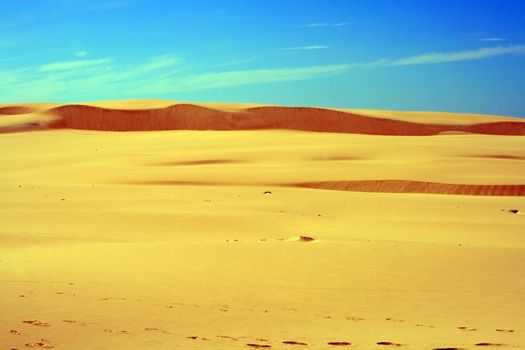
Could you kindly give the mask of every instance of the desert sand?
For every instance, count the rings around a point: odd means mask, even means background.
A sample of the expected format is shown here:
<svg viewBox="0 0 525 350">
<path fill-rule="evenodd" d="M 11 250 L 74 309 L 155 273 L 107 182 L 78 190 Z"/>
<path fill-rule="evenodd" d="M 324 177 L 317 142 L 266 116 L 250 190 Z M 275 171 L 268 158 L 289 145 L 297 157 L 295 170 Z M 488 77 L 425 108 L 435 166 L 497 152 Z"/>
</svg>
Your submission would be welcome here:
<svg viewBox="0 0 525 350">
<path fill-rule="evenodd" d="M 0 349 L 281 349 L 377 349 L 395 347 L 406 349 L 438 349 L 525 348 L 525 120 L 517 118 L 432 112 L 376 111 L 159 101 L 119 101 L 71 104 L 33 103 L 0 105 Z"/>
</svg>

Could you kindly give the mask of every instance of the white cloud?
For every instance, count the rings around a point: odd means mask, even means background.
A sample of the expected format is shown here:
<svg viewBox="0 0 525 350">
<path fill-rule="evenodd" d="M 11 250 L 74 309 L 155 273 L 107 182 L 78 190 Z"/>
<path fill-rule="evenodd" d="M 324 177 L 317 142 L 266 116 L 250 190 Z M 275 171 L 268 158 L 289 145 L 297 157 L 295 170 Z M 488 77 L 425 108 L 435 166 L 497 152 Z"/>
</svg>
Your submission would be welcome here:
<svg viewBox="0 0 525 350">
<path fill-rule="evenodd" d="M 192 74 L 184 73 L 178 67 L 174 67 L 176 60 L 167 60 L 157 57 L 138 65 L 126 67 L 113 64 L 99 66 L 95 65 L 88 69 L 79 64 L 53 63 L 45 66 L 16 71 L 0 72 L 0 79 L 7 83 L 0 85 L 0 95 L 4 101 L 31 100 L 60 100 L 65 98 L 82 100 L 89 97 L 100 98 L 117 98 L 146 96 L 238 86 L 277 82 L 303 80 L 344 73 L 349 69 L 351 65 L 322 65 L 302 67 L 242 70 L 230 70 L 219 72 L 205 72 Z"/>
<path fill-rule="evenodd" d="M 4 58 L 0 57 L 0 62 L 18 61 L 29 58 L 34 57 L 31 55 L 27 55 L 23 56 L 14 56 L 6 57 Z"/>
<path fill-rule="evenodd" d="M 508 39 L 500 38 L 482 38 L 478 39 L 478 41 L 485 42 L 496 42 L 505 41 Z"/>
<path fill-rule="evenodd" d="M 87 55 L 89 53 L 86 51 L 78 51 L 74 52 L 74 55 L 77 57 L 83 57 Z"/>
<path fill-rule="evenodd" d="M 245 70 L 207 73 L 197 74 L 181 77 L 170 78 L 159 81 L 155 81 L 150 85 L 144 87 L 143 92 L 148 93 L 162 93 L 188 91 L 203 90 L 208 89 L 256 84 L 286 81 L 304 80 L 324 76 L 343 73 L 348 70 L 351 66 L 343 64 L 344 65 L 323 65 L 294 68 L 284 68 Z"/>
<path fill-rule="evenodd" d="M 106 59 L 85 60 L 68 61 L 56 62 L 48 64 L 43 65 L 38 68 L 37 71 L 42 72 L 65 71 L 68 70 L 75 70 L 80 68 L 84 68 L 105 65 L 112 63 L 113 60 L 108 58 L 104 58 Z"/>
<path fill-rule="evenodd" d="M 525 45 L 514 45 L 512 46 L 502 46 L 483 48 L 474 50 L 470 50 L 451 52 L 441 53 L 439 52 L 420 55 L 394 60 L 382 61 L 381 65 L 388 66 L 416 65 L 423 64 L 432 64 L 483 59 L 501 55 L 516 54 L 525 54 Z"/>
<path fill-rule="evenodd" d="M 254 56 L 256 57 L 252 57 L 241 59 L 234 59 L 227 61 L 219 63 L 208 65 L 208 67 L 216 67 L 225 66 L 240 65 L 253 62 L 258 61 L 262 59 L 262 57 L 258 56 Z"/>
<path fill-rule="evenodd" d="M 166 68 L 171 67 L 180 63 L 180 58 L 174 55 L 170 54 L 165 54 L 167 55 L 162 55 L 154 57 L 144 64 L 140 66 L 140 70 L 144 71 L 148 71 Z"/>
<path fill-rule="evenodd" d="M 121 65 L 109 58 L 55 62 L 39 66 L 0 71 L 0 97 L 3 101 L 10 102 L 25 100 L 101 99 L 157 96 L 164 94 L 258 84 L 312 79 L 345 73 L 354 69 L 371 69 L 379 67 L 393 69 L 397 66 L 431 64 L 484 59 L 502 55 L 525 54 L 525 45 L 491 47 L 465 51 L 429 53 L 397 59 L 385 59 L 359 63 L 294 67 L 261 68 L 241 70 L 223 70 L 209 66 L 200 71 L 195 66 L 185 67 L 178 56 L 171 54 L 158 56 L 130 65 Z"/>
<path fill-rule="evenodd" d="M 329 23 L 321 22 L 319 23 L 311 23 L 303 25 L 300 26 L 305 27 L 314 28 L 323 27 L 336 27 L 345 26 L 350 24 L 349 22 L 345 22 Z"/>
<path fill-rule="evenodd" d="M 321 45 L 312 45 L 308 46 L 304 46 L 294 47 L 282 48 L 282 50 L 310 50 L 325 49 L 329 48 L 329 46 Z"/>
<path fill-rule="evenodd" d="M 17 69 L 6 71 L 0 71 L 0 80 L 3 86 L 8 87 L 8 84 L 17 84 L 23 82 L 27 76 L 31 74 L 31 69 L 29 68 L 20 68 L 22 69 Z"/>
</svg>

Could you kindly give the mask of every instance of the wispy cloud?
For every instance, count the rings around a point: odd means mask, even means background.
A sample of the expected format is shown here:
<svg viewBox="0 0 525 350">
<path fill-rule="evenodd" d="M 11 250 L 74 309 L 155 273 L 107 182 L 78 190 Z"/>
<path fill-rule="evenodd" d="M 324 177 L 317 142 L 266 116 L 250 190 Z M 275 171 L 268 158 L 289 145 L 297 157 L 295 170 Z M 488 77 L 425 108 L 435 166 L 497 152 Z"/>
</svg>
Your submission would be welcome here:
<svg viewBox="0 0 525 350">
<path fill-rule="evenodd" d="M 5 57 L 0 57 L 0 62 L 7 62 L 18 61 L 34 57 L 33 55 L 25 55 L 23 56 L 13 56 Z"/>
<path fill-rule="evenodd" d="M 0 71 L 0 80 L 4 82 L 0 87 L 1 100 L 62 100 L 65 96 L 81 100 L 89 96 L 97 98 L 152 96 L 178 92 L 182 92 L 286 81 L 303 80 L 344 73 L 351 65 L 324 65 L 262 69 L 230 70 L 215 72 L 187 73 L 180 66 L 181 59 L 173 55 L 163 55 L 129 66 L 122 66 L 109 59 L 60 62 L 50 63 L 43 66 L 14 71 Z"/>
<path fill-rule="evenodd" d="M 80 57 L 84 57 L 89 53 L 86 51 L 77 51 L 73 53 L 75 55 L 73 56 Z"/>
<path fill-rule="evenodd" d="M 498 42 L 505 41 L 508 39 L 502 38 L 492 37 L 494 38 L 482 38 L 478 39 L 478 41 L 485 42 Z"/>
<path fill-rule="evenodd" d="M 163 55 L 157 56 L 150 59 L 144 64 L 140 66 L 140 71 L 149 71 L 171 67 L 180 64 L 181 60 L 178 56 L 171 54 L 167 54 Z"/>
<path fill-rule="evenodd" d="M 512 54 L 525 54 L 525 45 L 514 45 L 510 46 L 501 46 L 484 48 L 473 50 L 458 51 L 454 52 L 439 53 L 439 52 L 413 56 L 396 60 L 382 60 L 380 65 L 387 66 L 419 65 L 422 64 L 432 64 L 452 62 L 475 60 L 484 59 L 497 56 Z"/>
<path fill-rule="evenodd" d="M 152 93 L 160 93 L 190 91 L 247 85 L 276 82 L 289 81 L 304 80 L 346 72 L 351 66 L 344 64 L 342 65 L 322 65 L 305 67 L 293 68 L 257 69 L 196 74 L 174 79 L 170 78 L 160 81 L 153 82 L 153 85 L 145 86 L 140 92 L 149 94 Z"/>
<path fill-rule="evenodd" d="M 328 49 L 329 47 L 330 46 L 322 45 L 311 45 L 309 46 L 304 46 L 292 47 L 282 48 L 282 50 L 311 50 L 324 49 Z"/>
<path fill-rule="evenodd" d="M 301 25 L 301 27 L 315 28 L 324 27 L 335 27 L 346 26 L 350 24 L 349 22 L 341 22 L 331 23 L 323 22 L 319 22 L 317 23 L 312 23 Z"/>
<path fill-rule="evenodd" d="M 43 65 L 37 68 L 37 72 L 49 72 L 58 71 L 75 70 L 80 68 L 84 68 L 97 66 L 110 64 L 113 60 L 109 58 L 103 58 L 105 59 L 83 60 L 68 61 L 56 62 L 52 63 Z"/>
<path fill-rule="evenodd" d="M 53 62 L 39 66 L 0 71 L 0 97 L 3 101 L 10 102 L 25 100 L 46 100 L 114 98 L 144 97 L 175 93 L 249 85 L 313 79 L 346 73 L 351 70 L 363 69 L 386 68 L 393 69 L 398 66 L 420 65 L 485 59 L 505 55 L 525 54 L 525 44 L 524 45 L 500 46 L 463 51 L 430 53 L 396 59 L 384 59 L 366 62 L 296 67 L 258 68 L 240 70 L 214 67 L 200 68 L 193 65 L 186 67 L 180 57 L 174 54 L 156 56 L 132 65 L 123 65 L 110 58 Z"/>
<path fill-rule="evenodd" d="M 260 56 L 257 56 L 253 57 L 237 59 L 232 59 L 228 61 L 218 63 L 214 64 L 208 65 L 208 67 L 218 67 L 225 66 L 240 65 L 257 61 L 261 60 L 263 58 Z"/>
<path fill-rule="evenodd" d="M 111 59 L 105 58 L 90 60 L 63 61 L 50 63 L 40 66 L 7 71 L 0 71 L 0 80 L 4 82 L 0 86 L 0 94 L 3 100 L 36 99 L 60 99 L 64 96 L 76 96 L 80 99 L 84 96 L 91 95 L 95 92 L 100 94 L 100 98 L 125 93 L 131 96 L 147 94 L 162 94 L 171 92 L 201 90 L 219 87 L 234 86 L 276 81 L 308 79 L 317 76 L 332 74 L 345 68 L 334 66 L 319 66 L 299 68 L 288 68 L 249 70 L 237 70 L 221 72 L 190 74 L 180 72 L 180 58 L 174 55 L 162 55 L 128 66 L 119 65 Z"/>
</svg>

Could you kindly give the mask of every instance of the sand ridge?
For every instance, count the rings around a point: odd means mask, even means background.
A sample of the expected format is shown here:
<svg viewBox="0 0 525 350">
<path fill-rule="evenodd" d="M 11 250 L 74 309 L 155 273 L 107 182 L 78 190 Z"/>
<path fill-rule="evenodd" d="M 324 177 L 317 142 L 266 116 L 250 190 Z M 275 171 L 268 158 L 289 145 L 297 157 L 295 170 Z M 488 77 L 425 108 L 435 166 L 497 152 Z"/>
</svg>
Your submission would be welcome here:
<svg viewBox="0 0 525 350">
<path fill-rule="evenodd" d="M 449 184 L 420 181 L 398 180 L 366 180 L 364 181 L 331 181 L 304 183 L 293 184 L 293 186 L 316 189 L 324 189 L 348 191 L 373 192 L 402 193 L 417 193 L 440 194 L 473 195 L 500 196 L 525 196 L 525 185 L 480 185 L 458 184 Z"/>
<path fill-rule="evenodd" d="M 465 116 L 450 113 L 447 119 L 448 123 L 436 123 L 434 114 L 426 112 L 416 113 L 385 112 L 340 110 L 311 107 L 291 107 L 221 104 L 207 104 L 171 103 L 167 101 L 140 101 L 91 103 L 87 104 L 71 104 L 52 106 L 42 105 L 39 110 L 29 106 L 5 106 L 0 109 L 5 114 L 26 114 L 30 112 L 55 117 L 53 121 L 41 121 L 38 125 L 27 123 L 9 128 L 3 128 L 4 132 L 62 128 L 109 131 L 201 130 L 240 130 L 285 129 L 306 131 L 382 135 L 397 135 L 412 136 L 435 135 L 449 133 L 469 133 L 503 135 L 525 135 L 525 122 L 518 118 Z M 471 123 L 466 122 L 471 117 Z M 455 118 L 459 123 L 454 123 Z"/>
<path fill-rule="evenodd" d="M 514 135 L 525 135 L 525 124 L 521 121 L 500 121 L 469 125 L 448 125 L 415 123 L 391 119 L 369 117 L 361 115 L 319 108 L 293 107 L 252 107 L 236 112 L 231 112 L 190 104 L 179 104 L 157 109 L 128 110 L 108 109 L 78 105 L 63 106 L 48 110 L 50 114 L 58 115 L 61 119 L 49 125 L 52 128 L 66 128 L 113 131 L 183 130 L 238 130 L 283 129 L 310 131 L 386 135 L 436 135 L 440 133 L 454 131 L 485 134 Z"/>
</svg>

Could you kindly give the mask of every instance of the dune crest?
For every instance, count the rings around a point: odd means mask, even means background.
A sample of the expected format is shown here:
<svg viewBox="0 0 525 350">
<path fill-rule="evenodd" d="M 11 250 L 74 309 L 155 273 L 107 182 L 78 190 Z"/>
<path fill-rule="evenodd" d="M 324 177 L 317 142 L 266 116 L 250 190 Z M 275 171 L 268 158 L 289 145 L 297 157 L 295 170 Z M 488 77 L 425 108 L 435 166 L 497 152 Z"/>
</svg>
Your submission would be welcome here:
<svg viewBox="0 0 525 350">
<path fill-rule="evenodd" d="M 57 129 L 63 128 L 105 131 L 148 131 L 171 130 L 243 130 L 284 129 L 306 131 L 379 135 L 423 136 L 447 133 L 469 133 L 503 135 L 525 135 L 525 123 L 518 119 L 506 121 L 494 120 L 487 118 L 487 122 L 468 124 L 437 124 L 376 117 L 329 109 L 309 107 L 295 107 L 263 106 L 243 108 L 236 110 L 215 108 L 193 104 L 176 104 L 166 107 L 142 109 L 106 108 L 90 105 L 74 104 L 76 105 L 64 105 L 43 110 L 40 113 L 56 116 L 56 119 L 46 124 L 46 128 Z M 2 107 L 6 114 L 20 112 L 19 107 Z"/>
</svg>

